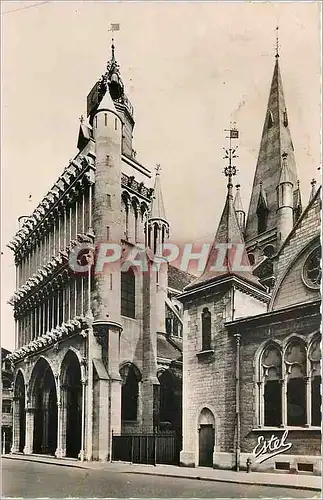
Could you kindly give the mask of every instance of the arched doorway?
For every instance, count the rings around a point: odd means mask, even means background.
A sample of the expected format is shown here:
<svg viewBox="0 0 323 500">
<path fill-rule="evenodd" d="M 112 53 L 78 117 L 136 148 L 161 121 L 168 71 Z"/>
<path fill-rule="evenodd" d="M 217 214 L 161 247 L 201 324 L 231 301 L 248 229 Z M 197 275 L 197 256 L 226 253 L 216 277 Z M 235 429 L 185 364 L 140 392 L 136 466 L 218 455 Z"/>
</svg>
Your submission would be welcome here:
<svg viewBox="0 0 323 500">
<path fill-rule="evenodd" d="M 62 372 L 62 427 L 63 437 L 65 433 L 66 456 L 68 457 L 77 458 L 81 449 L 81 436 L 82 414 L 82 394 L 81 373 L 80 364 L 77 355 L 70 349 L 63 360 L 61 374 Z"/>
<path fill-rule="evenodd" d="M 57 400 L 56 385 L 52 370 L 47 361 L 42 357 L 36 364 L 33 371 L 31 379 L 31 395 L 32 405 L 34 409 L 34 422 L 33 445 L 33 452 L 38 453 L 54 455 L 57 447 Z"/>
<path fill-rule="evenodd" d="M 15 429 L 15 434 L 14 438 L 16 442 L 14 443 L 15 447 L 19 452 L 23 452 L 25 445 L 26 414 L 25 413 L 25 385 L 23 376 L 21 371 L 19 371 L 16 378 L 14 392 L 14 411 L 15 425 L 17 425 L 17 429 Z"/>
<path fill-rule="evenodd" d="M 213 454 L 215 442 L 215 422 L 214 417 L 212 413 L 209 409 L 205 408 L 201 412 L 199 418 L 198 424 L 199 446 L 199 466 L 209 467 L 213 467 Z"/>
</svg>

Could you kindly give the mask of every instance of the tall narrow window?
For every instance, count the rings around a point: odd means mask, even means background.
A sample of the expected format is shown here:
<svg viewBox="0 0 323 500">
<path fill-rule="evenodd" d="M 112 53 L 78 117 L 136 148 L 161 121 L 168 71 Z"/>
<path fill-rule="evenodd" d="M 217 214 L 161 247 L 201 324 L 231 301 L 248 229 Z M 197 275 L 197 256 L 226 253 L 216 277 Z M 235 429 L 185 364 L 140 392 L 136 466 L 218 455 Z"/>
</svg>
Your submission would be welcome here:
<svg viewBox="0 0 323 500">
<path fill-rule="evenodd" d="M 121 315 L 132 318 L 135 318 L 135 276 L 131 268 L 126 272 L 121 272 Z"/>
<path fill-rule="evenodd" d="M 262 205 L 260 205 L 257 210 L 258 226 L 258 234 L 260 234 L 264 233 L 267 229 L 268 216 L 268 212 L 267 208 Z"/>
<path fill-rule="evenodd" d="M 311 425 L 316 426 L 320 426 L 322 421 L 321 408 L 321 404 L 322 400 L 321 395 L 321 374 L 320 365 L 321 355 L 320 342 L 320 338 L 316 338 L 312 344 L 309 351 L 310 368 L 310 372 L 311 378 L 310 377 L 311 387 Z"/>
<path fill-rule="evenodd" d="M 204 308 L 202 314 L 202 349 L 203 351 L 212 349 L 211 348 L 211 314 L 208 308 Z"/>
<path fill-rule="evenodd" d="M 107 113 L 105 113 L 104 116 L 105 126 L 107 126 Z"/>
<path fill-rule="evenodd" d="M 140 376 L 135 369 L 131 364 L 121 367 L 120 374 L 122 379 L 121 400 L 121 421 L 136 421 L 138 417 L 138 406 L 139 386 Z"/>
<path fill-rule="evenodd" d="M 287 348 L 285 354 L 285 361 L 287 377 L 287 425 L 294 426 L 301 426 L 306 424 L 306 352 L 305 347 L 301 342 L 294 340 Z"/>
<path fill-rule="evenodd" d="M 282 422 L 282 392 L 281 379 L 282 363 L 281 354 L 278 346 L 270 345 L 265 350 L 261 359 L 261 368 L 262 372 L 261 374 L 263 386 L 264 423 L 265 426 L 279 426 Z"/>
</svg>

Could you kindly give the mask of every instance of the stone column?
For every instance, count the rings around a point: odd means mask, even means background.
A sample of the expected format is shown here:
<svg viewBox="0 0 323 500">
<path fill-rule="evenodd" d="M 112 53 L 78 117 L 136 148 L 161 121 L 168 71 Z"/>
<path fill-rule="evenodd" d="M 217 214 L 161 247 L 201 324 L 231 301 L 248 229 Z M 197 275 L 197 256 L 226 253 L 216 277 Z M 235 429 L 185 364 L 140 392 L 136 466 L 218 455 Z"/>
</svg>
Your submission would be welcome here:
<svg viewBox="0 0 323 500">
<path fill-rule="evenodd" d="M 19 452 L 20 430 L 20 407 L 19 403 L 20 399 L 17 397 L 13 397 L 13 409 L 12 430 L 12 442 L 11 453 L 15 453 Z"/>
<path fill-rule="evenodd" d="M 33 452 L 33 444 L 34 428 L 35 408 L 28 406 L 26 409 L 26 423 L 25 442 L 25 446 L 23 452 L 25 454 L 32 454 Z"/>
<path fill-rule="evenodd" d="M 311 380 L 309 376 L 305 377 L 306 387 L 305 385 L 306 395 L 306 417 L 305 426 L 307 427 L 311 426 L 311 406 L 312 408 L 311 399 Z"/>
<path fill-rule="evenodd" d="M 58 458 L 62 458 L 63 457 L 62 448 L 62 414 L 61 407 L 62 409 L 61 396 L 61 388 L 60 375 L 56 375 L 56 379 L 57 397 L 57 447 L 55 452 L 55 456 Z"/>
<path fill-rule="evenodd" d="M 142 427 L 145 432 L 149 432 L 153 431 L 156 424 L 156 416 L 154 410 L 156 410 L 156 400 L 158 396 L 158 390 L 159 382 L 157 378 L 157 340 L 156 309 L 156 270 L 153 268 L 151 260 L 148 264 L 148 271 L 143 272 L 143 335 L 142 340 L 144 348 L 143 353 L 142 393 Z"/>
</svg>

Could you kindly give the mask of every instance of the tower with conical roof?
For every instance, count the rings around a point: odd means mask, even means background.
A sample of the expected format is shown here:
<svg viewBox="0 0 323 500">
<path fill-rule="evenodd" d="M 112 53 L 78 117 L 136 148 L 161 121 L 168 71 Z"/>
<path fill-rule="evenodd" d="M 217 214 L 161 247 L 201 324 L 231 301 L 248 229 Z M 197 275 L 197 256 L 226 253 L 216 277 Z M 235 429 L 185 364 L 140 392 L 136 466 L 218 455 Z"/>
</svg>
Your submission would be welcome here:
<svg viewBox="0 0 323 500">
<path fill-rule="evenodd" d="M 292 190 L 291 208 L 292 212 L 292 220 L 298 217 L 301 209 L 301 204 L 293 142 L 291 136 L 289 120 L 284 96 L 283 87 L 279 63 L 278 40 L 277 41 L 274 69 L 260 145 L 259 153 L 255 172 L 245 233 L 246 244 L 249 252 L 255 251 L 257 261 L 262 255 L 262 250 L 269 244 L 274 252 L 278 250 L 283 238 L 287 236 L 288 229 L 290 229 L 290 219 L 288 219 L 286 228 L 282 227 L 280 202 L 276 192 L 281 180 L 283 169 L 288 177 Z M 284 154 L 288 158 L 286 167 L 282 159 Z"/>
<path fill-rule="evenodd" d="M 157 164 L 156 171 L 153 199 L 152 200 L 150 213 L 147 222 L 147 226 L 146 230 L 147 234 L 147 246 L 151 248 L 154 253 L 162 254 L 162 246 L 168 237 L 169 235 L 169 224 L 166 218 L 160 178 L 160 173 L 161 167 Z"/>
<path fill-rule="evenodd" d="M 223 455 L 219 450 L 227 448 L 234 449 L 235 445 L 234 436 L 240 433 L 239 420 L 239 404 L 236 389 L 232 349 L 236 341 L 229 336 L 226 327 L 226 322 L 249 315 L 265 314 L 269 298 L 265 288 L 252 273 L 239 220 L 239 212 L 242 208 L 238 199 L 234 200 L 233 189 L 233 178 L 236 173 L 236 168 L 232 163 L 237 148 L 232 148 L 230 139 L 230 147 L 225 151 L 228 162 L 224 172 L 228 180 L 226 197 L 223 210 L 218 227 L 201 276 L 187 286 L 179 297 L 184 307 L 183 394 L 184 416 L 183 421 L 183 449 L 180 456 L 181 464 L 188 466 L 205 465 L 218 467 L 223 459 Z M 217 434 L 215 447 L 214 429 L 225 429 L 225 432 Z M 199 449 L 199 463 L 196 462 L 197 456 L 194 449 Z M 237 134 L 233 135 L 230 130 L 230 138 L 237 138 Z M 235 338 L 238 344 L 240 337 L 238 333 Z M 196 422 L 198 422 L 198 434 L 196 430 Z M 217 416 L 216 423 L 213 415 Z"/>
</svg>

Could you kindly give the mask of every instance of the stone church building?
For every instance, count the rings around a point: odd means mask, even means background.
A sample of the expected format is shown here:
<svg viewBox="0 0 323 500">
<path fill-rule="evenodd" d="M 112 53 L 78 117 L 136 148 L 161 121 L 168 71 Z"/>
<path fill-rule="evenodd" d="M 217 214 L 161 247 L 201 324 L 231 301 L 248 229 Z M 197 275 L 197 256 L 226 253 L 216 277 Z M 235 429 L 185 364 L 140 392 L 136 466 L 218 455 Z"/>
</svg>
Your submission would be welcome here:
<svg viewBox="0 0 323 500">
<path fill-rule="evenodd" d="M 181 417 L 182 329 L 181 304 L 176 298 L 192 276 L 162 262 L 158 272 L 143 273 L 134 267 L 121 272 L 120 261 L 96 273 L 90 250 L 77 254 L 79 264 L 86 263 L 89 272 L 77 272 L 70 264 L 74 249 L 97 247 L 111 243 L 120 247 L 120 254 L 127 254 L 138 244 L 142 244 L 147 254 L 168 238 L 170 228 L 165 214 L 158 168 L 153 187 L 151 171 L 139 162 L 133 149 L 134 109 L 126 95 L 112 44 L 112 54 L 105 73 L 94 86 L 87 98 L 88 112 L 87 120 L 81 119 L 77 145 L 78 153 L 66 166 L 58 179 L 30 216 L 20 218 L 20 228 L 8 246 L 14 251 L 16 270 L 16 291 L 11 301 L 14 308 L 16 347 L 10 358 L 14 368 L 13 424 L 13 452 L 52 454 L 61 457 L 107 460 L 111 458 L 112 435 L 143 433 L 167 430 L 181 434 Z"/>
<path fill-rule="evenodd" d="M 183 446 L 180 463 L 187 466 L 206 466 L 239 470 L 247 467 L 247 459 L 252 470 L 285 471 L 321 474 L 321 404 L 320 267 L 321 189 L 316 190 L 314 180 L 309 202 L 302 204 L 288 114 L 285 103 L 279 61 L 277 53 L 247 218 L 242 205 L 239 187 L 234 197 L 232 181 L 236 172 L 230 161 L 225 173 L 228 177 L 228 188 L 224 208 L 205 269 L 201 276 L 188 285 L 180 296 L 184 309 L 183 342 Z M 274 436 L 282 440 L 287 445 L 277 454 L 261 453 L 263 444 Z M 234 265 L 234 252 L 241 244 L 244 250 L 240 261 L 246 265 L 242 271 Z M 226 243 L 233 245 L 227 251 L 221 270 L 218 265 L 219 245 Z"/>
</svg>

